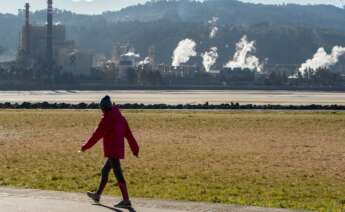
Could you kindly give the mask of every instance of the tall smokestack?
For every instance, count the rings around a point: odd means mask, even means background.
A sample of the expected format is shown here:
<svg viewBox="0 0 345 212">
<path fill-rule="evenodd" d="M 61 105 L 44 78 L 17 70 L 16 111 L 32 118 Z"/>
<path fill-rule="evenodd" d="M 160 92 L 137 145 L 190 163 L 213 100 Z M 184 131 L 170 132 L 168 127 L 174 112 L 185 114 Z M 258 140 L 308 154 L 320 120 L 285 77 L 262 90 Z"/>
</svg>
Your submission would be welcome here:
<svg viewBox="0 0 345 212">
<path fill-rule="evenodd" d="M 24 50 L 27 55 L 30 55 L 31 51 L 31 45 L 30 40 L 31 42 L 30 27 L 30 5 L 31 4 L 27 3 L 25 5 L 25 23 L 24 40 Z"/>
<path fill-rule="evenodd" d="M 26 3 L 25 6 L 25 22 L 26 26 L 28 26 L 30 22 L 29 19 L 30 8 L 30 4 L 28 3 Z"/>
<path fill-rule="evenodd" d="M 47 60 L 48 66 L 51 66 L 53 62 L 53 0 L 48 0 L 47 17 Z"/>
</svg>

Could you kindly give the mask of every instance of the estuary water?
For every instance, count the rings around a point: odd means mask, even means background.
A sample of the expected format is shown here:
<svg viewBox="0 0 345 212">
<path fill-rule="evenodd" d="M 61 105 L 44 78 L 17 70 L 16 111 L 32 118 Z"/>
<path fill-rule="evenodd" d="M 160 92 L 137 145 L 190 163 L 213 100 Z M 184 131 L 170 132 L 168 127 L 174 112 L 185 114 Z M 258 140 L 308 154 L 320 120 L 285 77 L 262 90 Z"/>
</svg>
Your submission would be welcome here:
<svg viewBox="0 0 345 212">
<path fill-rule="evenodd" d="M 170 104 L 174 105 L 179 104 L 203 104 L 208 101 L 211 104 L 218 104 L 236 102 L 243 104 L 266 104 L 299 105 L 316 104 L 327 105 L 332 104 L 345 105 L 345 92 L 322 92 L 300 91 L 258 91 L 260 90 L 250 91 L 246 90 L 230 91 L 218 90 L 220 91 L 208 90 L 189 90 L 185 91 L 175 90 L 166 91 L 160 90 L 154 90 L 150 91 L 146 90 L 133 91 L 123 90 L 101 91 L 53 90 L 48 91 L 0 91 L 0 102 L 9 102 L 13 103 L 30 102 L 41 102 L 46 101 L 52 103 L 77 103 L 86 102 L 84 103 L 98 102 L 101 97 L 105 95 L 110 95 L 115 102 L 120 104 L 129 103 L 158 104 Z"/>
</svg>

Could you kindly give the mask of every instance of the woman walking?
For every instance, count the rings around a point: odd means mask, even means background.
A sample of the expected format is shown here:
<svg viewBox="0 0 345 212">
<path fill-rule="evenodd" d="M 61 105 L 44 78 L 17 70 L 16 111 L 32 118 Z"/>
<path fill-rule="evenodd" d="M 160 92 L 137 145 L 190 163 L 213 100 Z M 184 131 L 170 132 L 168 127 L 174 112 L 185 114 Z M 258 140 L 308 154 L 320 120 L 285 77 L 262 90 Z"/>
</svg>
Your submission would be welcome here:
<svg viewBox="0 0 345 212">
<path fill-rule="evenodd" d="M 81 151 L 84 152 L 89 149 L 101 139 L 103 138 L 103 145 L 104 155 L 107 159 L 101 173 L 101 182 L 96 192 L 87 192 L 88 196 L 95 201 L 99 202 L 104 189 L 108 181 L 108 177 L 111 170 L 113 171 L 118 183 L 117 184 L 122 194 L 123 200 L 114 206 L 116 207 L 125 208 L 130 208 L 131 204 L 128 193 L 126 182 L 122 172 L 120 160 L 125 158 L 125 154 L 124 147 L 125 149 L 124 138 L 126 138 L 133 154 L 138 158 L 139 152 L 139 146 L 130 129 L 127 121 L 116 106 L 113 106 L 109 96 L 105 96 L 100 103 L 100 107 L 103 113 L 103 116 L 96 129 L 86 143 L 81 147 Z"/>
</svg>

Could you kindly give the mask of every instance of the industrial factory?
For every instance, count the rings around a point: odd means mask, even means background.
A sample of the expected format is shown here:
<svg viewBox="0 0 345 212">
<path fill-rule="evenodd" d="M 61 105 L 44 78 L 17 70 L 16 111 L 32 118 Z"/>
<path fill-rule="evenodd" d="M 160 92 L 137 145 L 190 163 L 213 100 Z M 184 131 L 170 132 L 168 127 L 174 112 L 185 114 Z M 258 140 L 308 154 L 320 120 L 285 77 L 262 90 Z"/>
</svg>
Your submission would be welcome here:
<svg viewBox="0 0 345 212">
<path fill-rule="evenodd" d="M 58 74 L 68 73 L 75 76 L 86 75 L 90 75 L 92 65 L 93 57 L 91 52 L 81 50 L 76 45 L 74 41 L 66 39 L 66 31 L 65 26 L 58 24 L 53 24 L 53 0 L 48 0 L 47 15 L 47 24 L 42 26 L 35 26 L 30 23 L 30 6 L 28 2 L 25 6 L 25 23 L 20 34 L 20 41 L 17 53 L 17 63 L 22 66 L 34 69 L 34 77 L 40 79 L 52 78 Z M 35 71 L 36 70 L 42 70 L 40 71 Z"/>
<path fill-rule="evenodd" d="M 245 34 L 236 45 L 235 54 L 223 65 L 218 60 L 221 52 L 218 46 L 208 46 L 205 52 L 201 52 L 197 42 L 187 37 L 179 42 L 172 53 L 172 62 L 168 64 L 157 61 L 155 45 L 149 46 L 143 58 L 130 43 L 122 42 L 114 42 L 108 53 L 96 53 L 92 51 L 79 48 L 75 41 L 67 39 L 66 28 L 63 24 L 54 24 L 54 17 L 53 0 L 47 0 L 47 17 L 46 24 L 40 25 L 32 24 L 30 20 L 30 3 L 26 4 L 22 14 L 25 20 L 19 36 L 19 42 L 15 61 L 0 63 L 0 86 L 7 88 L 17 82 L 16 86 L 28 85 L 34 88 L 39 84 L 49 85 L 58 84 L 65 86 L 86 87 L 92 84 L 95 88 L 114 87 L 136 87 L 140 86 L 147 87 L 153 86 L 170 88 L 177 87 L 248 88 L 264 86 L 308 86 L 312 84 L 319 86 L 343 86 L 345 81 L 345 74 L 339 74 L 344 68 L 344 62 L 334 66 L 340 61 L 345 61 L 345 47 L 335 46 L 329 54 L 321 47 L 314 56 L 303 64 L 268 64 L 269 59 L 261 60 L 256 55 L 255 41 L 250 41 Z M 322 61 L 318 61 L 321 55 Z"/>
</svg>

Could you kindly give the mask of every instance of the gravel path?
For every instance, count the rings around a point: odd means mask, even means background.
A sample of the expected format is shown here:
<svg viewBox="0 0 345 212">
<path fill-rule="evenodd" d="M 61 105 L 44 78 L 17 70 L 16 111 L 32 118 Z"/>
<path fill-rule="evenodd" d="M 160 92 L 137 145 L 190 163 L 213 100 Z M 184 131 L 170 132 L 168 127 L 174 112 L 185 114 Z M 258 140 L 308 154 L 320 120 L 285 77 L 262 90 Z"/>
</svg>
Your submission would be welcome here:
<svg viewBox="0 0 345 212">
<path fill-rule="evenodd" d="M 116 209 L 112 207 L 113 203 L 119 201 L 119 198 L 115 198 L 107 196 L 102 199 L 101 204 L 94 204 L 87 198 L 85 194 L 77 193 L 72 193 L 26 189 L 6 188 L 0 188 L 0 212 L 82 212 L 86 211 L 91 212 L 107 212 L 111 211 L 120 212 L 124 211 L 137 212 L 191 212 L 195 211 L 202 212 L 277 212 L 288 212 L 292 210 L 258 208 L 256 207 L 243 207 L 227 205 L 190 202 L 176 201 L 164 201 L 148 199 L 134 199 L 132 200 L 134 208 L 130 210 Z"/>
</svg>

